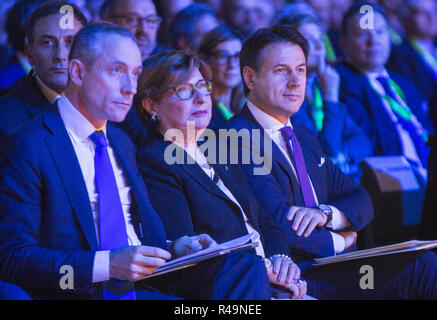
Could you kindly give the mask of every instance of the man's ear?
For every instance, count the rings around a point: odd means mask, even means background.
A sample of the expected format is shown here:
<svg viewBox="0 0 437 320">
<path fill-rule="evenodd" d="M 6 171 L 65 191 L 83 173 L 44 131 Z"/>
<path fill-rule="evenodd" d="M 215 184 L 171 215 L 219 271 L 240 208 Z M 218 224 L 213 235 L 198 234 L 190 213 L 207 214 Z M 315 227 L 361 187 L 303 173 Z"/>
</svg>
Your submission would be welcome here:
<svg viewBox="0 0 437 320">
<path fill-rule="evenodd" d="M 31 66 L 32 65 L 33 67 L 34 63 L 33 54 L 31 47 L 29 43 L 28 37 L 26 35 L 24 42 L 24 52 Z"/>
<path fill-rule="evenodd" d="M 251 90 L 253 90 L 255 86 L 254 81 L 255 75 L 256 77 L 256 73 L 251 67 L 247 66 L 244 66 L 243 69 L 243 80 L 246 86 Z"/>
<path fill-rule="evenodd" d="M 81 86 L 86 73 L 86 69 L 85 66 L 82 61 L 81 61 L 77 59 L 73 59 L 69 62 L 68 69 L 69 77 L 72 82 L 77 86 Z"/>
<path fill-rule="evenodd" d="M 158 110 L 158 104 L 156 103 L 151 99 L 147 97 L 141 101 L 141 105 L 142 107 L 149 115 L 156 114 Z"/>
</svg>

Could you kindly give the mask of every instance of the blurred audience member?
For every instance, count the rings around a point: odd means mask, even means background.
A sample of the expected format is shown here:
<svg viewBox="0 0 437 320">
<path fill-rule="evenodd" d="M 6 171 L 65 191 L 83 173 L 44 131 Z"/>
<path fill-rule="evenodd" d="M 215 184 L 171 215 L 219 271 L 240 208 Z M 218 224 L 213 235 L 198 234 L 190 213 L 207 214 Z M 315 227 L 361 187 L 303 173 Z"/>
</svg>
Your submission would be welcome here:
<svg viewBox="0 0 437 320">
<path fill-rule="evenodd" d="M 423 96 L 429 103 L 429 113 L 434 125 L 437 126 L 437 56 L 436 47 L 434 44 L 437 34 L 437 6 L 435 0 L 419 0 L 415 1 L 407 0 L 401 7 L 401 18 L 405 28 L 407 41 L 398 46 L 394 46 L 389 63 L 389 68 L 404 76 L 414 83 Z"/>
<path fill-rule="evenodd" d="M 106 0 L 88 0 L 87 3 L 87 8 L 90 14 L 90 16 L 89 23 L 102 21 L 101 20 L 100 15 L 100 10 L 105 1 Z"/>
<path fill-rule="evenodd" d="M 114 0 L 109 3 L 107 20 L 117 24 L 133 33 L 137 39 L 141 52 L 143 60 L 152 54 L 162 50 L 157 43 L 157 32 L 161 22 L 161 17 L 157 15 L 156 8 L 152 0 Z"/>
<path fill-rule="evenodd" d="M 387 21 L 389 25 L 388 29 L 389 31 L 391 41 L 394 45 L 398 45 L 402 43 L 405 34 L 405 30 L 400 18 L 399 15 L 400 8 L 404 5 L 402 0 L 380 0 L 379 3 L 386 11 Z"/>
<path fill-rule="evenodd" d="M 173 20 L 177 13 L 189 6 L 195 2 L 192 0 L 154 0 L 158 14 L 163 18 L 161 26 L 158 32 L 158 36 L 159 42 L 167 46 L 171 46 L 171 44 L 168 36 L 169 28 Z"/>
<path fill-rule="evenodd" d="M 244 36 L 248 36 L 257 30 L 261 28 L 269 26 L 274 16 L 274 8 L 271 2 L 267 0 L 223 0 L 223 16 L 227 24 L 239 30 Z"/>
<path fill-rule="evenodd" d="M 433 127 L 427 114 L 423 108 L 423 99 L 415 87 L 406 79 L 393 72 L 386 70 L 385 65 L 389 57 L 391 44 L 384 10 L 376 5 L 372 5 L 374 12 L 374 28 L 363 29 L 360 25 L 361 18 L 360 5 L 355 5 L 346 13 L 343 23 L 343 33 L 340 39 L 346 58 L 345 64 L 337 66 L 341 77 L 341 99 L 349 108 L 349 112 L 354 120 L 360 125 L 372 142 L 372 153 L 376 155 L 403 155 L 425 180 L 426 178 L 427 159 L 429 150 L 426 146 L 428 135 L 433 131 Z"/>
<path fill-rule="evenodd" d="M 203 35 L 207 33 L 219 25 L 219 22 L 212 7 L 203 3 L 197 3 L 192 5 L 191 5 L 179 12 L 174 18 L 170 26 L 168 35 L 170 38 L 172 47 L 178 50 L 182 50 L 188 53 L 196 53 L 197 51 Z"/>
<path fill-rule="evenodd" d="M 31 66 L 24 52 L 25 40 L 25 22 L 35 8 L 42 4 L 45 0 L 19 0 L 9 11 L 6 19 L 5 28 L 8 35 L 8 40 L 12 47 L 13 53 L 6 65 L 0 72 L 0 93 L 5 93 L 7 88 L 11 86 L 15 81 L 24 76 L 30 71 Z"/>
<path fill-rule="evenodd" d="M 8 37 L 7 33 L 5 29 L 5 24 L 8 10 L 14 5 L 15 1 L 16 0 L 6 0 L 0 2 L 0 68 L 2 68 L 7 62 L 7 61 L 10 57 L 12 49 L 11 49 L 9 44 L 8 41 Z"/>
<path fill-rule="evenodd" d="M 240 111 L 243 105 L 243 92 L 239 64 L 239 55 L 241 50 L 243 39 L 243 35 L 237 30 L 226 25 L 221 25 L 206 34 L 203 38 L 199 48 L 199 54 L 208 64 L 211 68 L 212 72 L 213 85 L 212 100 L 213 105 L 212 110 L 212 118 L 210 122 L 210 128 L 215 129 L 225 128 L 226 122 L 234 115 Z"/>
<path fill-rule="evenodd" d="M 297 15 L 281 19 L 280 22 L 296 28 L 305 38 L 309 45 L 309 53 L 307 63 L 307 76 L 305 100 L 298 112 L 292 116 L 292 123 L 305 126 L 320 138 L 323 149 L 335 164 L 339 166 L 344 173 L 359 178 L 359 165 L 363 158 L 371 154 L 371 145 L 364 132 L 352 119 L 348 113 L 348 107 L 339 101 L 340 78 L 336 70 L 325 63 L 326 55 L 321 27 L 318 20 L 310 15 Z"/>
<path fill-rule="evenodd" d="M 333 41 L 330 37 L 328 33 L 330 29 L 331 23 L 331 17 L 332 5 L 330 0 L 305 0 L 314 10 L 316 14 L 319 19 L 321 28 L 323 32 L 323 40 L 326 50 L 326 60 L 329 62 L 335 62 L 338 58 Z"/>
<path fill-rule="evenodd" d="M 7 95 L 1 98 L 0 103 L 0 140 L 12 133 L 18 131 L 33 119 L 51 109 L 54 102 L 64 90 L 67 84 L 68 72 L 68 57 L 74 35 L 87 23 L 86 19 L 77 7 L 66 1 L 57 0 L 49 2 L 37 8 L 30 17 L 26 26 L 26 54 L 32 66 L 32 72 L 17 81 Z M 61 28 L 59 22 L 63 15 L 59 13 L 62 6 L 67 4 L 71 5 L 74 11 L 74 18 L 73 29 Z"/>
<path fill-rule="evenodd" d="M 214 10 L 219 18 L 221 18 L 222 10 L 222 0 L 198 0 L 195 2 L 205 3 L 209 4 Z"/>
</svg>

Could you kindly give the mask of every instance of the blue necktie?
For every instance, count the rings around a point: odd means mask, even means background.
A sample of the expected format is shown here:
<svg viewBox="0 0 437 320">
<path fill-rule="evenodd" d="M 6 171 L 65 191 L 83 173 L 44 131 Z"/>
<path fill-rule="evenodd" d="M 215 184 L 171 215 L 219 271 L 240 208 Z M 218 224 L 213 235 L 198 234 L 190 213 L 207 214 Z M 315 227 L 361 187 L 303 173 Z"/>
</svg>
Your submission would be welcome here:
<svg viewBox="0 0 437 320">
<path fill-rule="evenodd" d="M 99 198 L 99 228 L 100 250 L 112 250 L 121 248 L 129 245 L 128 240 L 125 221 L 117 185 L 107 148 L 108 144 L 103 132 L 97 131 L 89 136 L 96 146 L 94 158 L 95 174 L 95 182 L 97 191 Z M 123 281 L 112 279 L 103 283 L 103 299 L 108 300 L 131 300 L 135 299 L 134 283 L 127 281 Z"/>
<path fill-rule="evenodd" d="M 394 113 L 396 116 L 398 121 L 401 125 L 409 134 L 416 148 L 416 151 L 423 167 L 427 169 L 427 162 L 429 150 L 425 142 L 420 135 L 417 128 L 411 121 L 407 120 L 400 116 L 395 112 Z M 392 88 L 389 82 L 388 78 L 380 77 L 375 78 L 380 82 L 384 89 L 386 94 L 394 100 L 400 105 L 403 105 L 399 99 Z"/>
<path fill-rule="evenodd" d="M 305 207 L 309 208 L 313 208 L 317 206 L 316 200 L 312 189 L 302 150 L 296 136 L 294 132 L 290 126 L 286 126 L 280 129 L 282 136 L 286 143 L 287 149 L 291 157 L 295 167 L 300 185 L 302 194 L 304 201 Z"/>
</svg>

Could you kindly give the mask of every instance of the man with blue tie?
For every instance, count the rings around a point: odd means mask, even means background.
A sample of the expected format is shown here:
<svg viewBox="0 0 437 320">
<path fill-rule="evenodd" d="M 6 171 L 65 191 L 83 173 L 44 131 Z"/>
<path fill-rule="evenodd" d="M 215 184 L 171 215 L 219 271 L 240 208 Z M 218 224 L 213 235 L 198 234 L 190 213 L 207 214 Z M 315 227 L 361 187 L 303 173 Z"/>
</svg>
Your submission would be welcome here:
<svg viewBox="0 0 437 320">
<path fill-rule="evenodd" d="M 342 99 L 349 108 L 348 111 L 357 124 L 363 129 L 372 142 L 372 155 L 403 155 L 422 178 L 426 180 L 426 163 L 429 150 L 426 146 L 429 134 L 435 131 L 428 114 L 427 104 L 418 91 L 408 80 L 391 71 L 387 70 L 385 66 L 389 57 L 391 45 L 385 13 L 380 7 L 373 5 L 374 11 L 374 28 L 362 28 L 360 22 L 364 15 L 360 13 L 360 5 L 355 5 L 345 15 L 343 23 L 343 33 L 340 39 L 346 58 L 345 62 L 337 67 L 341 78 L 341 85 L 340 94 Z"/>
<path fill-rule="evenodd" d="M 246 254 L 235 253 L 222 258 L 211 260 L 189 269 L 149 280 L 138 281 L 151 274 L 173 256 L 179 256 L 214 244 L 214 240 L 205 234 L 191 237 L 181 237 L 168 245 L 162 222 L 150 203 L 144 183 L 139 174 L 135 159 L 135 148 L 128 136 L 107 121 L 121 122 L 130 109 L 142 68 L 141 54 L 134 36 L 124 29 L 108 22 L 86 26 L 76 36 L 71 49 L 68 70 L 69 79 L 63 96 L 57 101 L 56 108 L 31 122 L 24 130 L 7 138 L 0 148 L 0 279 L 21 287 L 33 298 L 80 299 L 171 299 L 175 296 L 202 299 L 268 299 L 270 295 L 267 274 L 263 262 Z M 64 267 L 72 269 L 71 282 L 68 286 L 61 285 Z"/>
<path fill-rule="evenodd" d="M 290 117 L 300 109 L 305 97 L 308 45 L 305 39 L 294 29 L 285 25 L 275 25 L 267 29 L 261 29 L 245 40 L 240 55 L 240 68 L 248 101 L 240 114 L 232 119 L 228 127 L 238 130 L 248 129 L 252 139 L 259 138 L 247 146 L 244 140 L 238 145 L 240 154 L 249 149 L 264 156 L 264 163 L 260 164 L 258 159 L 249 161 L 240 159 L 251 189 L 266 213 L 271 216 L 287 235 L 294 261 L 299 261 L 304 276 L 308 281 L 308 294 L 321 299 L 378 299 L 382 298 L 401 299 L 435 299 L 437 295 L 437 277 L 434 272 L 437 265 L 437 256 L 431 252 L 409 255 L 396 255 L 396 266 L 389 256 L 347 262 L 324 267 L 312 267 L 307 264 L 314 257 L 327 256 L 353 249 L 359 231 L 371 221 L 373 214 L 371 199 L 364 188 L 342 173 L 323 152 L 317 137 L 303 127 L 291 125 Z M 360 279 L 360 267 L 364 264 L 368 264 L 375 268 L 375 283 L 378 287 L 373 290 L 361 290 L 359 285 Z M 254 169 L 268 165 L 269 173 L 262 175 Z M 265 143 L 272 143 L 271 150 Z"/>
</svg>

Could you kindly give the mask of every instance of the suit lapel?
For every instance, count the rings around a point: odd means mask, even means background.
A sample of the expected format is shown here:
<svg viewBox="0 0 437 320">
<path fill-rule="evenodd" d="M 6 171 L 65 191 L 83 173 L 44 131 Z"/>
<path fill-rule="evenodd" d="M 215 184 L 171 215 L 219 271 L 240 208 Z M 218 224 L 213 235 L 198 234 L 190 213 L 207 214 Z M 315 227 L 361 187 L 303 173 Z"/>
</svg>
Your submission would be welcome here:
<svg viewBox="0 0 437 320">
<path fill-rule="evenodd" d="M 303 205 L 303 201 L 299 184 L 291 166 L 289 162 L 275 142 L 271 141 L 272 147 L 272 166 L 275 162 L 278 166 L 288 178 L 294 197 L 294 205 Z M 264 153 L 264 135 L 265 133 L 262 126 L 254 117 L 247 106 L 246 104 L 240 114 L 249 122 L 248 129 L 261 129 L 261 152 Z M 269 139 L 271 137 L 266 137 Z"/>
<path fill-rule="evenodd" d="M 53 104 L 44 96 L 37 84 L 35 79 L 30 75 L 28 75 L 25 80 L 24 86 L 23 99 L 29 114 L 32 119 L 37 117 L 43 114 L 49 110 L 53 108 Z"/>
<path fill-rule="evenodd" d="M 44 122 L 47 128 L 52 132 L 52 136 L 46 138 L 46 142 L 50 151 L 57 170 L 63 182 L 66 194 L 76 215 L 82 230 L 91 250 L 98 250 L 97 238 L 95 230 L 95 227 L 88 194 L 79 163 L 76 156 L 73 146 L 67 132 L 59 115 L 49 112 L 44 115 Z"/>
</svg>

